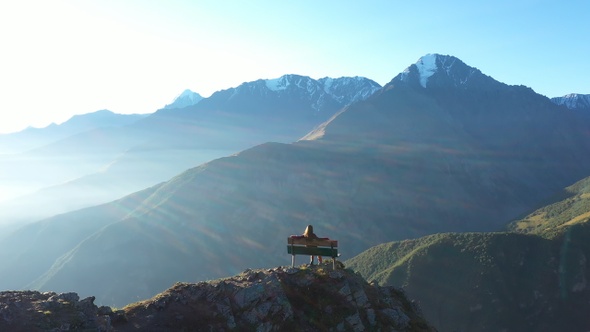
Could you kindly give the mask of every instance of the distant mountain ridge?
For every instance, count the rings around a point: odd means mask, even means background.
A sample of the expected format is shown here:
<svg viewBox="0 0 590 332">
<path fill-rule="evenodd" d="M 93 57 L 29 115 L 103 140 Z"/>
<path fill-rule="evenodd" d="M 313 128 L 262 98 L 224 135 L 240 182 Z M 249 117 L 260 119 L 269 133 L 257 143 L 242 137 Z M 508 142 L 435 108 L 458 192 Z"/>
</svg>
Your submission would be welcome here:
<svg viewBox="0 0 590 332">
<path fill-rule="evenodd" d="M 550 99 L 558 105 L 564 105 L 569 109 L 578 111 L 582 114 L 587 115 L 585 116 L 590 116 L 590 94 L 579 94 L 574 93 L 559 97 L 555 97 Z"/>
<path fill-rule="evenodd" d="M 243 83 L 239 87 L 218 91 L 208 98 L 198 100 L 197 96 L 189 90 L 185 91 L 177 98 L 177 102 L 126 125 L 97 128 L 93 130 L 79 133 L 6 160 L 0 167 L 0 173 L 9 177 L 2 183 L 8 187 L 22 183 L 30 184 L 31 188 L 19 193 L 19 197 L 0 204 L 0 220 L 17 222 L 36 220 L 72 210 L 110 201 L 166 180 L 187 169 L 216 158 L 232 154 L 255 145 L 269 141 L 292 142 L 323 122 L 345 105 L 365 98 L 381 87 L 369 79 L 359 77 L 334 79 L 324 78 L 321 83 L 308 77 L 295 75 L 285 75 L 282 79 L 292 85 L 282 91 L 270 91 L 262 80 Z M 39 165 L 44 165 L 43 172 L 38 169 Z M 186 105 L 186 100 L 197 104 Z"/>
<path fill-rule="evenodd" d="M 315 80 L 305 76 L 295 75 L 285 75 L 275 79 L 262 80 L 267 88 L 273 92 L 278 92 L 287 90 L 291 90 L 295 87 L 303 91 L 307 90 L 312 99 L 317 100 L 311 105 L 316 111 L 320 111 L 321 104 L 328 98 L 330 98 L 344 106 L 351 104 L 355 102 L 365 100 L 382 87 L 375 82 L 362 77 L 349 77 L 331 78 L 327 77 Z"/>
<path fill-rule="evenodd" d="M 229 113 L 250 114 L 251 117 L 259 116 L 270 117 L 284 116 L 293 117 L 305 117 L 317 120 L 321 119 L 326 120 L 338 110 L 345 106 L 365 99 L 381 88 L 379 84 L 367 78 L 359 77 L 324 78 L 317 80 L 305 76 L 290 74 L 274 79 L 262 79 L 251 82 L 245 82 L 236 87 L 216 92 L 210 97 L 203 100 L 193 107 L 181 111 L 186 116 L 209 116 L 202 111 Z M 266 104 L 253 104 L 254 99 L 263 98 L 267 100 Z M 172 114 L 161 110 L 160 115 Z"/>
<path fill-rule="evenodd" d="M 44 128 L 33 128 L 31 127 L 19 132 L 0 135 L 0 155 L 5 154 L 9 154 L 22 153 L 28 150 L 41 147 L 71 136 L 96 129 L 110 127 L 115 128 L 129 125 L 149 115 L 147 114 L 117 114 L 107 110 L 101 110 L 91 113 L 79 115 L 75 115 L 65 122 L 59 125 L 54 123 Z"/>
</svg>

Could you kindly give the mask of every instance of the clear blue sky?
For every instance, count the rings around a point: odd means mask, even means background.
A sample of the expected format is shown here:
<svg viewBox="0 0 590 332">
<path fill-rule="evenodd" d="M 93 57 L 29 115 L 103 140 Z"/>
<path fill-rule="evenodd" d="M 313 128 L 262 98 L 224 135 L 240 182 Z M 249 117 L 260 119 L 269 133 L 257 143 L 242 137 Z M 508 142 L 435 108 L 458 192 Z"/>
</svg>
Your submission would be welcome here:
<svg viewBox="0 0 590 332">
<path fill-rule="evenodd" d="M 108 109 L 117 113 L 150 113 L 170 102 L 185 89 L 190 89 L 206 97 L 216 91 L 261 78 L 275 78 L 285 74 L 298 74 L 313 77 L 365 76 L 383 85 L 428 52 L 453 55 L 504 83 L 525 85 L 550 98 L 571 93 L 590 93 L 590 1 L 499 0 L 495 1 L 330 1 L 285 1 L 77 0 L 2 1 L 0 5 L 0 133 L 20 130 L 28 126 L 42 127 L 52 122 L 61 123 L 73 115 Z"/>
</svg>

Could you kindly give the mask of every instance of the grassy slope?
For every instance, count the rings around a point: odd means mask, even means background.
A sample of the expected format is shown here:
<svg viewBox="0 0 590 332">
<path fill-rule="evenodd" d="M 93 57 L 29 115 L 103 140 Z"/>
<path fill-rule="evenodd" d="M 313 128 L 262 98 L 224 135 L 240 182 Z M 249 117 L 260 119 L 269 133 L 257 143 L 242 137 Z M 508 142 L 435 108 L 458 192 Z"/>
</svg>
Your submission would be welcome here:
<svg viewBox="0 0 590 332">
<path fill-rule="evenodd" d="M 590 221 L 590 176 L 566 188 L 556 196 L 553 202 L 531 213 L 524 218 L 514 222 L 508 227 L 514 231 L 524 233 L 537 234 L 549 238 L 558 237 L 566 231 L 568 227 L 577 224 Z"/>
<path fill-rule="evenodd" d="M 588 310 L 586 283 L 587 272 L 586 259 L 590 254 L 590 245 L 586 240 L 590 235 L 590 226 L 586 223 L 579 223 L 552 239 L 534 235 L 511 233 L 453 233 L 439 234 L 418 239 L 389 243 L 374 247 L 345 262 L 346 266 L 357 270 L 368 280 L 384 285 L 402 286 L 421 305 L 426 318 L 442 331 L 465 330 L 492 331 L 503 330 L 549 330 L 566 327 L 575 330 L 588 327 L 579 313 Z"/>
<path fill-rule="evenodd" d="M 567 328 L 574 330 L 587 329 L 587 320 L 580 314 L 588 311 L 586 281 L 590 271 L 587 263 L 590 253 L 590 178 L 586 178 L 566 188 L 547 205 L 508 226 L 512 232 L 500 233 L 452 233 L 438 234 L 417 239 L 386 243 L 372 248 L 345 262 L 347 266 L 357 270 L 367 279 L 385 285 L 403 286 L 410 295 L 421 303 L 427 319 L 434 323 L 442 331 L 457 330 L 471 330 L 488 331 L 504 329 L 513 330 L 547 330 Z"/>
</svg>

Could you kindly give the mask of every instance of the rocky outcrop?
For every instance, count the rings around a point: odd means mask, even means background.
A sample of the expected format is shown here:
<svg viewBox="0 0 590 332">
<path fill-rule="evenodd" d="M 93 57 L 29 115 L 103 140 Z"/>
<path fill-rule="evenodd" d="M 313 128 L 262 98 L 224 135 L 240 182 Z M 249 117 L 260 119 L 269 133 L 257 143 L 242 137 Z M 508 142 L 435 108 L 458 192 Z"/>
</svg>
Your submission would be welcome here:
<svg viewBox="0 0 590 332">
<path fill-rule="evenodd" d="M 30 291 L 6 291 L 0 293 L 0 331 L 24 332 L 81 330 L 96 331 L 112 331 L 111 322 L 115 322 L 119 319 L 124 319 L 123 311 L 115 312 L 109 307 L 97 307 L 94 303 L 94 297 L 90 297 L 80 300 L 76 293 L 62 293 Z"/>
<path fill-rule="evenodd" d="M 359 275 L 348 269 L 332 270 L 331 265 L 320 265 L 297 268 L 281 267 L 265 270 L 247 270 L 236 276 L 209 282 L 191 283 L 178 283 L 166 291 L 146 301 L 134 303 L 124 308 L 127 320 L 113 325 L 116 331 L 169 331 L 192 330 L 215 331 L 404 331 L 429 331 L 433 330 L 421 316 L 418 309 L 398 288 L 370 285 Z"/>
<path fill-rule="evenodd" d="M 331 263 L 319 266 L 281 267 L 265 270 L 247 270 L 234 277 L 199 283 L 178 283 L 164 292 L 150 299 L 131 304 L 119 311 L 108 307 L 96 307 L 93 296 L 80 300 L 76 293 L 63 293 L 28 291 L 8 291 L 0 293 L 0 331 L 66 331 L 70 330 L 99 331 L 309 331 L 435 331 L 424 319 L 417 306 L 406 298 L 402 291 L 393 287 L 381 287 L 369 284 L 358 274 L 349 269 L 332 269 Z"/>
</svg>

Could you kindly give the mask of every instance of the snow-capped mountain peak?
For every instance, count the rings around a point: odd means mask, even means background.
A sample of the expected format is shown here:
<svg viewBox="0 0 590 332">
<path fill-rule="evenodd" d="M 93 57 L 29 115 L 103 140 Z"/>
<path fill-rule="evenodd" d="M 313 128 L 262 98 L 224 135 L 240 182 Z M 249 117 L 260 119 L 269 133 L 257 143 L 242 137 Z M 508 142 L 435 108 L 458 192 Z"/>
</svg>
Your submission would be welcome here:
<svg viewBox="0 0 590 332">
<path fill-rule="evenodd" d="M 179 95 L 175 98 L 171 104 L 167 104 L 164 108 L 167 109 L 171 109 L 182 108 L 194 105 L 204 98 L 197 93 L 190 90 L 191 89 L 186 89 Z"/>
<path fill-rule="evenodd" d="M 421 86 L 425 87 L 429 77 L 430 77 L 436 72 L 437 68 L 436 59 L 437 61 L 437 55 L 433 54 L 429 54 L 425 56 L 420 58 L 418 62 L 415 64 L 418 70 L 420 77 L 420 82 Z"/>
<path fill-rule="evenodd" d="M 287 89 L 287 88 L 290 84 L 290 79 L 289 79 L 291 75 L 285 75 L 278 78 L 265 80 L 266 87 L 270 90 L 273 91 L 279 91 Z"/>
<path fill-rule="evenodd" d="M 366 99 L 382 87 L 379 84 L 365 77 L 350 77 L 314 79 L 310 77 L 293 74 L 288 74 L 277 78 L 265 79 L 242 83 L 237 87 L 215 93 L 212 97 L 220 97 L 224 95 L 230 103 L 241 103 L 252 98 L 268 98 L 274 103 L 296 104 L 302 102 L 307 103 L 311 109 L 319 113 L 323 113 L 330 109 L 338 109 L 356 102 Z"/>
<path fill-rule="evenodd" d="M 347 77 L 333 78 L 327 77 L 316 80 L 309 77 L 291 74 L 289 75 L 284 75 L 278 78 L 263 80 L 265 88 L 273 93 L 283 93 L 288 90 L 293 92 L 298 91 L 307 95 L 314 101 L 314 108 L 321 109 L 321 104 L 329 98 L 343 105 L 347 105 L 357 101 L 364 100 L 382 87 L 379 84 L 364 77 Z"/>
<path fill-rule="evenodd" d="M 416 63 L 408 67 L 400 74 L 402 81 L 409 81 L 412 73 L 415 71 L 417 71 L 419 82 L 422 87 L 426 88 L 427 83 L 429 78 L 437 71 L 437 54 L 427 54 L 419 59 Z"/>
<path fill-rule="evenodd" d="M 290 89 L 301 90 L 306 91 L 310 94 L 314 94 L 319 88 L 317 83 L 318 82 L 309 77 L 291 74 L 287 74 L 289 75 L 284 75 L 278 78 L 264 80 L 267 89 L 271 91 L 276 92 L 282 91 Z"/>
<path fill-rule="evenodd" d="M 404 71 L 394 78 L 394 81 L 400 81 L 411 85 L 415 84 L 425 88 L 431 85 L 435 80 L 437 85 L 444 84 L 451 84 L 455 86 L 465 86 L 474 76 L 479 74 L 483 75 L 478 69 L 470 67 L 457 58 L 448 55 L 432 54 L 427 54 L 421 58 L 415 63 L 406 68 Z"/>
<path fill-rule="evenodd" d="M 555 97 L 550 99 L 556 104 L 565 106 L 569 109 L 575 110 L 578 109 L 590 109 L 590 94 L 582 94 L 573 93 L 560 97 Z"/>
<path fill-rule="evenodd" d="M 364 77 L 354 76 L 356 77 L 348 77 L 332 78 L 326 77 L 319 80 L 318 81 L 322 86 L 324 92 L 328 94 L 333 98 L 346 105 L 350 104 L 354 102 L 366 99 L 382 87 L 377 83 Z M 356 93 L 351 93 L 352 91 L 356 91 Z"/>
</svg>

